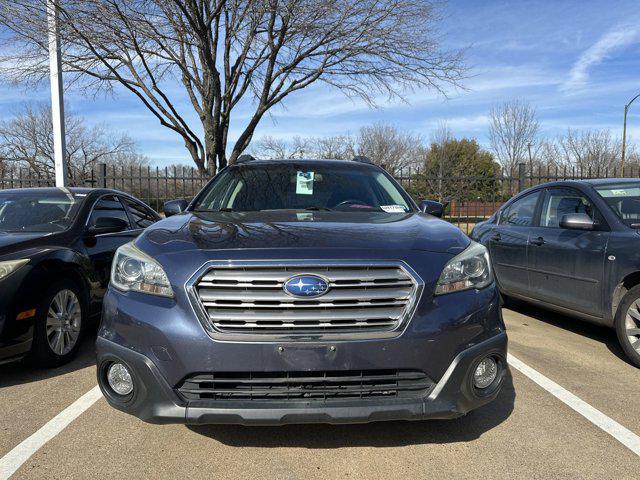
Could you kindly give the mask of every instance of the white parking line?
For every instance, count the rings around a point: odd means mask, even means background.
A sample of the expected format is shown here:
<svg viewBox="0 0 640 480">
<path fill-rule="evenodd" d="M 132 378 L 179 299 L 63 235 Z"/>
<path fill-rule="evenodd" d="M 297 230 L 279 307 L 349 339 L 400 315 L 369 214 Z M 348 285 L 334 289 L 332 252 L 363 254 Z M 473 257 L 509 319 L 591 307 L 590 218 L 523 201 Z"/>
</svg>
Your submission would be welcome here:
<svg viewBox="0 0 640 480">
<path fill-rule="evenodd" d="M 539 372 L 524 363 L 512 355 L 508 353 L 508 363 L 523 374 L 571 408 L 595 425 L 613 437 L 638 456 L 640 456 L 640 437 L 620 424 L 548 378 Z"/>
<path fill-rule="evenodd" d="M 37 431 L 22 442 L 0 459 L 0 480 L 7 480 L 35 453 L 50 440 L 56 436 L 78 417 L 102 397 L 102 393 L 97 385 L 53 418 Z"/>
</svg>

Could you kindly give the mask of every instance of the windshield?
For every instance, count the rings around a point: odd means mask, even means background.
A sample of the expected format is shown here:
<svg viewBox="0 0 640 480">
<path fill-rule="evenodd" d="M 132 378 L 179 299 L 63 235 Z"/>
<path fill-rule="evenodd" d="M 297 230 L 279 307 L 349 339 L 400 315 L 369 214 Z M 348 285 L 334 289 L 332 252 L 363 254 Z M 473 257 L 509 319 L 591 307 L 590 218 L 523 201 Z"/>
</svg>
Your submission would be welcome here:
<svg viewBox="0 0 640 480">
<path fill-rule="evenodd" d="M 595 186 L 596 192 L 605 200 L 620 219 L 629 226 L 635 228 L 640 228 L 640 182 L 630 182 L 628 183 L 620 183 L 600 185 Z"/>
<path fill-rule="evenodd" d="M 40 232 L 51 233 L 66 230 L 71 225 L 82 199 L 60 191 L 59 193 L 51 192 L 42 193 L 0 192 L 0 232 Z"/>
<path fill-rule="evenodd" d="M 335 211 L 405 213 L 413 209 L 407 197 L 384 172 L 373 168 L 346 165 L 290 164 L 279 165 L 269 164 L 267 165 L 245 165 L 230 168 L 221 174 L 216 181 L 209 185 L 194 209 L 198 211 L 251 211 L 292 209 L 297 210 L 328 210 Z"/>
</svg>

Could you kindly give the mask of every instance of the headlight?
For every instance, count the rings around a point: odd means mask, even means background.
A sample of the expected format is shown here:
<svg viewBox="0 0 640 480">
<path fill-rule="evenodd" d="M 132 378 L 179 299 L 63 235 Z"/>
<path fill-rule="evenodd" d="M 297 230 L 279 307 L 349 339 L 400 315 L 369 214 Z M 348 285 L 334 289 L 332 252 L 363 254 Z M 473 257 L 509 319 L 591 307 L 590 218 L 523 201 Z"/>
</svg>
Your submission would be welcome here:
<svg viewBox="0 0 640 480">
<path fill-rule="evenodd" d="M 28 263 L 30 259 L 21 259 L 17 260 L 6 261 L 0 262 L 0 280 L 2 280 L 10 275 L 21 267 Z"/>
<path fill-rule="evenodd" d="M 461 253 L 448 262 L 441 274 L 434 293 L 438 295 L 474 288 L 479 289 L 490 285 L 493 280 L 493 277 L 490 265 L 488 251 L 483 245 L 472 241 L 470 246 Z"/>
<path fill-rule="evenodd" d="M 136 291 L 160 296 L 173 297 L 173 292 L 166 274 L 158 262 L 140 250 L 131 242 L 120 247 L 116 252 L 112 266 L 111 277 L 111 284 L 116 288 L 123 291 Z"/>
</svg>

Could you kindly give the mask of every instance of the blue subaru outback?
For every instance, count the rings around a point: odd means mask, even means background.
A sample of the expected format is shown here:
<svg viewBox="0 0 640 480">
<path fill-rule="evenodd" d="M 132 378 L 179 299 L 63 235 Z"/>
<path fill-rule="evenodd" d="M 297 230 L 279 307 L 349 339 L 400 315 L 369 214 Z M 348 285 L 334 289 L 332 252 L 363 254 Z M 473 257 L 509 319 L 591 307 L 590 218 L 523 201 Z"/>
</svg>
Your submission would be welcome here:
<svg viewBox="0 0 640 480">
<path fill-rule="evenodd" d="M 415 203 L 387 172 L 360 157 L 352 161 L 310 160 L 263 161 L 248 157 L 221 171 L 190 203 L 175 200 L 164 205 L 168 218 L 148 228 L 137 240 L 117 250 L 97 341 L 99 385 L 110 405 L 152 423 L 227 423 L 250 424 L 335 423 L 458 417 L 493 400 L 498 394 L 505 376 L 507 339 L 500 311 L 499 297 L 486 249 L 437 216 L 443 210 L 434 202 Z"/>
</svg>

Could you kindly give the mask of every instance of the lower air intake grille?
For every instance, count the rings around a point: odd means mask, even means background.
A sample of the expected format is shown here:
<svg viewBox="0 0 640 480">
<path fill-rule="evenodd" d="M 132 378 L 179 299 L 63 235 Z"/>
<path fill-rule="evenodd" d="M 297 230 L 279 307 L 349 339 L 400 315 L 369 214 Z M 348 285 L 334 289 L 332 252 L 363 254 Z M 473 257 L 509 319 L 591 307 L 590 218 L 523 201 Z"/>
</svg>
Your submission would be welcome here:
<svg viewBox="0 0 640 480">
<path fill-rule="evenodd" d="M 200 374 L 187 378 L 177 390 L 187 400 L 233 400 L 238 401 L 247 400 L 270 401 L 331 401 L 345 399 L 356 399 L 386 397 L 416 398 L 424 395 L 435 385 L 423 372 L 415 370 L 351 370 L 353 371 L 281 372 L 232 372 L 205 374 Z"/>
</svg>

